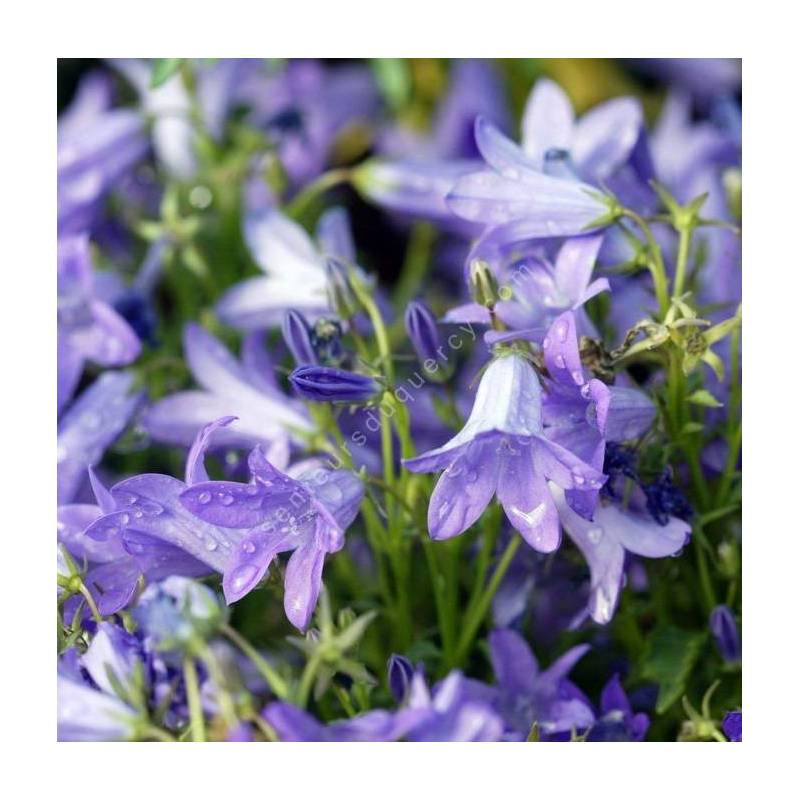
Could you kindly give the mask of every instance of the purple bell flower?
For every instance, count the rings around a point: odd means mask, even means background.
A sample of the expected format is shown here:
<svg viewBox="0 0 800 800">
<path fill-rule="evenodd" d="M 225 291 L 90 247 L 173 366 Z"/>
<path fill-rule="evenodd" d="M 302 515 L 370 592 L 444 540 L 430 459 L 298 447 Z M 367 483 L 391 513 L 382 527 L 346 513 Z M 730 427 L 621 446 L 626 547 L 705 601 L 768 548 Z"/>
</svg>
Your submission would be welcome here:
<svg viewBox="0 0 800 800">
<path fill-rule="evenodd" d="M 512 629 L 494 630 L 489 637 L 489 648 L 497 685 L 492 695 L 494 705 L 502 715 L 507 729 L 521 738 L 527 737 L 535 721 L 542 735 L 547 736 L 569 733 L 572 729 L 585 730 L 594 724 L 595 716 L 590 703 L 566 677 L 573 667 L 588 650 L 588 645 L 579 645 L 569 650 L 545 670 L 540 670 L 537 660 L 525 640 Z"/>
<path fill-rule="evenodd" d="M 87 467 L 95 466 L 100 462 L 107 447 L 122 433 L 145 396 L 142 391 L 133 391 L 134 377 L 132 373 L 119 371 L 107 371 L 101 375 L 84 391 L 59 420 L 57 444 L 57 494 L 59 503 L 69 503 L 85 484 Z"/>
<path fill-rule="evenodd" d="M 441 344 L 435 318 L 427 305 L 420 301 L 414 300 L 409 303 L 406 309 L 404 320 L 406 332 L 418 357 L 419 362 L 424 365 L 426 361 L 438 362 L 442 357 L 438 352 Z"/>
<path fill-rule="evenodd" d="M 726 605 L 719 605 L 711 611 L 709 622 L 709 626 L 721 657 L 728 663 L 740 662 L 742 656 L 741 641 L 737 624 L 732 612 Z"/>
<path fill-rule="evenodd" d="M 255 448 L 248 459 L 252 478 L 249 484 L 207 480 L 195 483 L 180 494 L 180 501 L 187 512 L 210 525 L 229 529 L 237 541 L 217 569 L 223 573 L 223 587 L 228 603 L 234 602 L 252 590 L 265 574 L 270 564 L 279 553 L 293 551 L 286 569 L 284 605 L 288 620 L 302 631 L 308 626 L 321 588 L 321 577 L 325 554 L 340 550 L 344 544 L 344 532 L 357 515 L 364 490 L 362 483 L 350 472 L 325 468 L 316 463 L 296 467 L 297 479 L 280 471 L 269 462 L 261 448 Z"/>
<path fill-rule="evenodd" d="M 463 429 L 445 445 L 403 463 L 412 472 L 444 471 L 433 492 L 428 512 L 428 526 L 433 539 L 446 539 L 459 535 L 477 521 L 496 492 L 509 520 L 531 546 L 543 552 L 555 551 L 561 541 L 558 513 L 547 485 L 548 479 L 565 489 L 596 490 L 606 480 L 602 472 L 545 436 L 542 418 L 542 391 L 539 377 L 529 362 L 521 354 L 511 352 L 492 359 L 481 379 L 472 411 Z"/>
<path fill-rule="evenodd" d="M 367 403 L 381 391 L 381 385 L 374 379 L 364 375 L 332 367 L 310 365 L 298 367 L 290 374 L 289 381 L 299 396 L 306 400 L 320 402 Z"/>
<path fill-rule="evenodd" d="M 142 425 L 153 438 L 168 443 L 189 446 L 208 420 L 235 415 L 234 422 L 217 433 L 217 444 L 232 447 L 251 447 L 257 444 L 272 445 L 287 441 L 287 435 L 300 440 L 298 433 L 309 431 L 311 426 L 305 411 L 298 402 L 286 396 L 277 383 L 273 366 L 263 347 L 261 334 L 251 333 L 244 338 L 240 362 L 231 354 L 218 339 L 197 324 L 190 324 L 185 327 L 183 339 L 185 358 L 195 380 L 203 388 L 174 393 L 163 398 L 148 408 L 143 414 Z"/>
<path fill-rule="evenodd" d="M 59 741 L 115 741 L 126 740 L 132 736 L 138 715 L 131 707 L 115 696 L 93 688 L 78 680 L 59 674 L 57 680 L 57 736 Z"/>
<path fill-rule="evenodd" d="M 634 713 L 629 700 L 620 682 L 619 675 L 615 674 L 608 682 L 602 690 L 600 706 L 600 715 L 590 730 L 587 741 L 643 741 L 650 724 L 649 717 L 643 712 Z"/>
<path fill-rule="evenodd" d="M 96 296 L 88 236 L 80 235 L 59 239 L 57 260 L 58 274 L 58 357 L 57 402 L 59 411 L 72 395 L 82 374 L 84 365 L 88 360 L 107 367 L 128 365 L 138 357 L 142 344 L 128 323 L 108 304 Z"/>
</svg>

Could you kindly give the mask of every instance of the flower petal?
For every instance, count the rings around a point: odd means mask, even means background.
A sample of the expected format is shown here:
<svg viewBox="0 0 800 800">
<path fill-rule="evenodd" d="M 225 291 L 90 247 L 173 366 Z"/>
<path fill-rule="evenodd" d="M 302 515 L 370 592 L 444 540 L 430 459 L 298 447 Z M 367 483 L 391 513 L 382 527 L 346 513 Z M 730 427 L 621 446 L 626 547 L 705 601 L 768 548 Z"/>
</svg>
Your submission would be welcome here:
<svg viewBox="0 0 800 800">
<path fill-rule="evenodd" d="M 272 561 L 279 552 L 292 549 L 296 544 L 296 538 L 291 534 L 277 534 L 272 531 L 254 530 L 244 536 L 235 549 L 223 575 L 223 590 L 227 604 L 235 602 L 252 590 L 263 577 Z"/>
<path fill-rule="evenodd" d="M 632 97 L 619 97 L 595 107 L 582 116 L 576 125 L 572 153 L 575 162 L 581 174 L 587 179 L 598 181 L 608 177 L 627 160 L 637 142 L 643 122 L 643 117 L 640 103 Z"/>
<path fill-rule="evenodd" d="M 574 114 L 571 102 L 564 91 L 554 82 L 545 78 L 538 80 L 525 105 L 522 120 L 522 146 L 525 152 L 537 165 L 542 166 L 545 153 L 552 149 L 567 150 L 571 149 L 574 123 Z"/>
<path fill-rule="evenodd" d="M 623 387 L 613 386 L 609 387 L 610 397 L 605 434 L 609 441 L 620 442 L 636 438 L 644 434 L 651 425 L 656 415 L 655 406 L 648 396 L 639 390 Z"/>
<path fill-rule="evenodd" d="M 295 627 L 302 631 L 307 628 L 315 608 L 321 587 L 321 576 L 326 552 L 317 544 L 316 537 L 295 550 L 287 563 L 284 585 L 285 589 L 284 600 L 284 607 L 287 618 Z M 324 524 L 319 518 L 317 522 L 318 527 Z"/>
<path fill-rule="evenodd" d="M 438 540 L 451 538 L 460 534 L 476 522 L 488 504 L 496 490 L 498 461 L 495 442 L 488 440 L 474 443 L 447 468 L 438 480 L 431 497 L 428 512 L 428 525 L 431 537 Z"/>
<path fill-rule="evenodd" d="M 323 256 L 332 256 L 351 264 L 356 263 L 356 252 L 353 240 L 348 211 L 343 207 L 335 207 L 327 210 L 320 216 L 316 229 L 316 238 Z"/>
<path fill-rule="evenodd" d="M 547 486 L 544 476 L 534 471 L 533 459 L 529 449 L 524 449 L 518 456 L 505 455 L 500 470 L 498 497 L 510 522 L 530 546 L 540 552 L 548 553 L 557 549 L 560 543 L 561 535 L 558 513 Z"/>
<path fill-rule="evenodd" d="M 485 161 L 498 173 L 503 177 L 512 180 L 525 180 L 530 178 L 535 181 L 538 175 L 536 165 L 532 164 L 520 147 L 503 134 L 495 125 L 481 115 L 475 119 L 474 127 L 476 144 Z"/>
<path fill-rule="evenodd" d="M 537 680 L 538 666 L 536 658 L 525 640 L 515 631 L 508 629 L 493 630 L 489 636 L 489 645 L 492 665 L 498 685 L 504 690 L 515 694 L 528 695 L 533 694 Z"/>
<path fill-rule="evenodd" d="M 238 418 L 231 416 L 226 416 L 217 419 L 203 427 L 198 433 L 188 453 L 185 470 L 185 481 L 188 486 L 203 481 L 208 481 L 209 477 L 204 464 L 205 454 L 212 436 L 217 429 L 228 425 Z"/>
<path fill-rule="evenodd" d="M 578 346 L 575 317 L 572 311 L 567 311 L 557 317 L 551 326 L 543 341 L 543 348 L 546 366 L 551 376 L 562 385 L 580 387 L 585 383 L 585 379 Z"/>
<path fill-rule="evenodd" d="M 586 293 L 598 254 L 603 241 L 603 233 L 569 238 L 561 247 L 556 257 L 555 268 L 555 280 L 560 291 L 574 304 L 583 298 Z"/>
</svg>

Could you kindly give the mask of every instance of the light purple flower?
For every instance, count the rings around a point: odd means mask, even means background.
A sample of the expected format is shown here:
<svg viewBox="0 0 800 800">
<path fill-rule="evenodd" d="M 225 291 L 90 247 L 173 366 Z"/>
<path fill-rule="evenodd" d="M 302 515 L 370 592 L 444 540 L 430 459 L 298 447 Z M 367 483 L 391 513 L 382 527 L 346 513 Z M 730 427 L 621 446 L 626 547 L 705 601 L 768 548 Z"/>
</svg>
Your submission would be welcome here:
<svg viewBox="0 0 800 800">
<path fill-rule="evenodd" d="M 58 287 L 58 360 L 57 403 L 59 411 L 72 395 L 80 379 L 85 362 L 91 361 L 104 366 L 122 366 L 130 363 L 138 357 L 141 347 L 139 339 L 129 325 L 112 307 L 96 296 L 88 236 L 76 235 L 59 239 L 57 253 Z"/>
<path fill-rule="evenodd" d="M 256 333 L 249 334 L 243 343 L 241 361 L 237 361 L 218 339 L 197 324 L 188 324 L 184 331 L 184 352 L 187 364 L 193 376 L 202 389 L 183 391 L 167 396 L 145 410 L 141 424 L 154 439 L 170 443 L 188 446 L 208 420 L 228 416 L 238 417 L 229 427 L 221 429 L 216 439 L 219 445 L 239 447 L 286 442 L 287 437 L 297 440 L 311 428 L 306 412 L 298 402 L 286 396 L 277 385 L 272 365 L 262 345 L 262 337 Z"/>
<path fill-rule="evenodd" d="M 458 216 L 469 221 L 493 227 L 503 225 L 503 238 L 507 241 L 559 236 L 575 236 L 601 226 L 601 221 L 610 209 L 599 190 L 570 174 L 563 176 L 548 174 L 549 164 L 540 160 L 536 152 L 530 156 L 486 120 L 478 118 L 475 123 L 475 134 L 478 147 L 489 168 L 460 177 L 447 196 L 448 207 Z"/>
<path fill-rule="evenodd" d="M 117 697 L 98 690 L 74 678 L 59 674 L 57 680 L 57 735 L 59 741 L 118 741 L 127 739 L 132 736 L 137 716 L 137 712 Z"/>
<path fill-rule="evenodd" d="M 622 508 L 613 503 L 597 505 L 592 522 L 580 516 L 570 507 L 562 489 L 551 484 L 551 490 L 563 528 L 584 556 L 590 568 L 591 580 L 590 598 L 587 612 L 597 623 L 606 624 L 612 619 L 622 585 L 626 552 L 650 558 L 659 558 L 674 555 L 685 546 L 691 531 L 691 525 L 677 518 L 671 516 L 666 525 L 660 525 L 648 515 L 635 508 Z"/>
<path fill-rule="evenodd" d="M 506 300 L 500 298 L 495 307 L 496 316 L 509 328 L 515 330 L 543 329 L 552 323 L 557 315 L 569 309 L 576 311 L 580 330 L 587 335 L 596 335 L 595 329 L 582 307 L 589 299 L 610 288 L 606 278 L 592 279 L 593 270 L 604 236 L 596 234 L 569 238 L 560 245 L 553 262 L 540 250 L 521 259 L 518 245 L 513 248 L 513 257 L 503 245 L 502 241 L 494 242 L 491 232 L 475 245 L 467 260 L 470 264 L 473 258 L 488 259 L 490 264 L 498 265 L 496 271 L 498 281 L 513 292 L 513 298 Z M 474 302 L 450 309 L 442 320 L 446 322 L 465 322 L 489 324 L 491 318 L 486 308 Z"/>
<path fill-rule="evenodd" d="M 125 371 L 107 371 L 99 376 L 75 401 L 58 422 L 57 453 L 57 494 L 59 503 L 66 503 L 74 498 L 84 483 L 88 468 L 99 464 L 105 450 L 123 431 L 144 397 L 143 391 L 134 391 L 134 375 Z"/>
<path fill-rule="evenodd" d="M 321 587 L 322 568 L 326 554 L 338 551 L 344 544 L 344 532 L 357 515 L 364 490 L 362 482 L 346 470 L 331 470 L 316 463 L 296 466 L 294 478 L 280 471 L 269 462 L 261 448 L 257 447 L 249 456 L 251 482 L 247 484 L 221 481 L 204 481 L 196 483 L 181 493 L 180 500 L 187 511 L 211 525 L 237 530 L 241 537 L 222 565 L 224 593 L 229 603 L 236 601 L 252 590 L 265 574 L 270 564 L 279 553 L 293 551 L 286 569 L 284 605 L 288 620 L 302 631 L 307 627 L 315 607 Z"/>
<path fill-rule="evenodd" d="M 350 265 L 355 265 L 355 253 L 346 210 L 338 208 L 328 209 L 317 222 L 316 243 L 300 225 L 258 196 L 258 189 L 248 187 L 244 225 L 245 238 L 253 258 L 265 275 L 246 279 L 227 290 L 216 305 L 221 321 L 244 330 L 256 330 L 280 325 L 286 310 L 293 308 L 303 313 L 311 320 L 330 311 L 328 296 L 327 257 L 335 257 Z"/>
<path fill-rule="evenodd" d="M 124 173 L 128 171 L 144 154 L 147 148 L 143 121 L 136 112 L 128 109 L 111 110 L 111 86 L 104 76 L 93 72 L 82 81 L 72 104 L 59 118 L 57 159 L 58 177 L 58 230 L 60 235 L 77 233 L 90 227 L 105 196 Z"/>
<path fill-rule="evenodd" d="M 601 694 L 600 713 L 588 736 L 586 741 L 642 741 L 649 727 L 650 721 L 648 715 L 642 712 L 635 713 L 619 679 L 619 675 L 614 674 L 604 687 Z"/>
<path fill-rule="evenodd" d="M 542 391 L 539 378 L 530 363 L 520 353 L 508 352 L 491 361 L 481 379 L 471 414 L 463 429 L 443 446 L 403 463 L 413 472 L 444 471 L 433 492 L 428 510 L 428 526 L 433 539 L 446 539 L 460 534 L 476 522 L 496 492 L 509 520 L 531 546 L 543 552 L 549 552 L 559 547 L 560 535 L 557 511 L 547 486 L 548 479 L 567 489 L 599 489 L 605 479 L 602 473 L 544 435 L 542 417 Z"/>
<path fill-rule="evenodd" d="M 547 736 L 589 728 L 596 719 L 590 703 L 567 678 L 568 673 L 590 648 L 584 644 L 571 648 L 545 670 L 540 670 L 537 660 L 525 640 L 512 629 L 494 630 L 489 637 L 490 654 L 497 684 L 492 696 L 494 705 L 503 717 L 507 729 L 523 738 L 527 737 L 534 722 L 538 724 L 541 733 Z"/>
</svg>

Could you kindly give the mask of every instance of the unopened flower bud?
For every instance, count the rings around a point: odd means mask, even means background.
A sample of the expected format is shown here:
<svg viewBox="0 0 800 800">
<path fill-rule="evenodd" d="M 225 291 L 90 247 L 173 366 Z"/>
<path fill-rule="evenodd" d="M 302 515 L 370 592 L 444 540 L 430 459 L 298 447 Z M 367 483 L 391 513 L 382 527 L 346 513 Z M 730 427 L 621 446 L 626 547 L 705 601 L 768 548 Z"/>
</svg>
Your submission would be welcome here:
<svg viewBox="0 0 800 800">
<path fill-rule="evenodd" d="M 405 315 L 405 328 L 420 363 L 433 380 L 444 380 L 449 374 L 448 363 L 441 363 L 444 361 L 441 352 L 441 343 L 436 321 L 429 307 L 420 301 L 411 301 L 408 306 Z M 445 367 L 444 371 L 438 368 Z"/>
<path fill-rule="evenodd" d="M 389 659 L 387 667 L 388 673 L 388 680 L 390 689 L 394 698 L 398 704 L 403 702 L 407 695 L 414 675 L 414 670 L 410 661 L 402 655 L 392 654 Z"/>
<path fill-rule="evenodd" d="M 719 653 L 726 662 L 733 663 L 741 661 L 741 640 L 735 619 L 730 609 L 724 605 L 719 605 L 710 613 L 709 626 L 714 637 Z"/>
<path fill-rule="evenodd" d="M 312 342 L 312 334 L 308 324 L 302 314 L 298 310 L 290 309 L 285 313 L 282 325 L 282 333 L 284 340 L 294 359 L 298 366 L 318 364 L 318 360 Z"/>
<path fill-rule="evenodd" d="M 374 379 L 364 375 L 331 367 L 317 366 L 303 366 L 295 369 L 289 376 L 289 380 L 297 393 L 304 399 L 319 402 L 346 402 L 363 403 L 368 401 L 381 391 L 381 387 Z"/>
</svg>

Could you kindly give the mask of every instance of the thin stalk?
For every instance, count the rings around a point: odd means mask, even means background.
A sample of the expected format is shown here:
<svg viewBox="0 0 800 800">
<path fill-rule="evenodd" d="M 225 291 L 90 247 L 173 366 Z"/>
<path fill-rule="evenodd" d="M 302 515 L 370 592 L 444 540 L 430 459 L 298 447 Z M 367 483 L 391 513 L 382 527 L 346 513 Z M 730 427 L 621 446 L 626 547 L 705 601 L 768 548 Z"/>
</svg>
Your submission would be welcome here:
<svg viewBox="0 0 800 800">
<path fill-rule="evenodd" d="M 488 584 L 484 590 L 471 613 L 465 619 L 461 637 L 455 652 L 455 664 L 461 663 L 465 657 L 481 625 L 493 599 L 522 541 L 520 535 L 512 535 L 496 567 Z"/>
<path fill-rule="evenodd" d="M 206 742 L 205 731 L 205 723 L 201 703 L 198 678 L 195 662 L 191 656 L 185 656 L 183 663 L 183 672 L 189 710 L 191 737 L 194 742 Z"/>
<path fill-rule="evenodd" d="M 221 632 L 237 646 L 250 660 L 264 678 L 275 696 L 282 700 L 288 700 L 290 693 L 288 685 L 280 675 L 239 632 L 225 622 L 220 628 Z"/>
<path fill-rule="evenodd" d="M 346 169 L 334 169 L 324 173 L 306 187 L 288 204 L 287 211 L 290 217 L 297 219 L 301 217 L 316 198 L 333 187 L 346 182 L 350 180 L 350 171 Z"/>
<path fill-rule="evenodd" d="M 676 268 L 673 286 L 673 297 L 679 297 L 683 295 L 693 229 L 689 226 L 683 225 L 678 229 L 679 241 Z"/>
<path fill-rule="evenodd" d="M 658 302 L 660 315 L 663 320 L 669 309 L 669 298 L 666 272 L 661 250 L 653 235 L 651 228 L 645 220 L 637 213 L 629 209 L 624 209 L 622 215 L 633 221 L 639 228 L 645 236 L 651 257 L 648 261 L 648 268 L 652 275 L 656 297 Z"/>
</svg>

